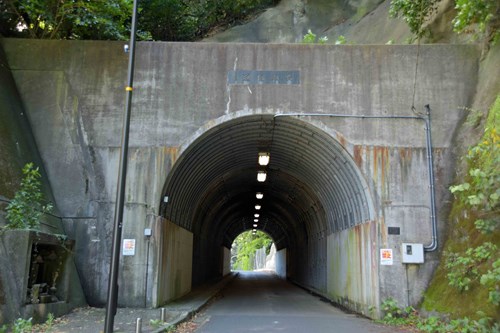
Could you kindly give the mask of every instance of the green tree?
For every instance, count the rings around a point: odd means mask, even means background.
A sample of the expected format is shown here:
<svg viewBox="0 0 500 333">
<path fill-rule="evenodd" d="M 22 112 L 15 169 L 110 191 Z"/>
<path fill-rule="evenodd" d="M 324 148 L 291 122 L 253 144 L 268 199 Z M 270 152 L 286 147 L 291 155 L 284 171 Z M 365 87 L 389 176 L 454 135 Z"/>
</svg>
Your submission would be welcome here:
<svg viewBox="0 0 500 333">
<path fill-rule="evenodd" d="M 497 0 L 456 0 L 456 6 L 457 14 L 452 22 L 454 31 L 458 33 L 463 33 L 473 31 L 477 32 L 480 34 L 486 34 L 488 41 L 491 40 L 495 43 L 500 37 L 499 29 L 500 27 L 500 2 Z"/>
<path fill-rule="evenodd" d="M 252 14 L 258 11 L 277 3 L 277 0 L 141 0 L 141 13 L 139 17 L 141 29 L 149 32 L 154 40 L 163 40 L 184 41 L 195 40 L 203 37 L 215 29 L 228 27 L 240 21 L 244 20 Z"/>
<path fill-rule="evenodd" d="M 128 38 L 129 25 L 132 9 L 132 0 L 4 0 L 0 0 L 0 33 L 5 36 L 47 39 L 111 39 L 116 40 Z"/>
<path fill-rule="evenodd" d="M 40 175 L 38 167 L 35 168 L 33 163 L 27 163 L 22 170 L 24 177 L 21 182 L 20 188 L 16 193 L 14 198 L 8 205 L 6 209 L 6 217 L 8 221 L 7 227 L 9 228 L 26 229 L 37 228 L 40 222 L 42 215 L 52 210 L 52 205 L 49 203 L 44 204 L 43 194 L 41 191 Z"/>
<path fill-rule="evenodd" d="M 133 0 L 0 0 L 0 34 L 11 37 L 54 39 L 100 39 L 121 40 L 128 39 L 130 28 Z M 139 0 L 138 28 L 139 38 L 145 39 L 181 41 L 189 41 L 198 39 L 204 36 L 214 29 L 229 26 L 247 18 L 254 13 L 278 2 L 278 0 Z"/>
<path fill-rule="evenodd" d="M 390 6 L 390 12 L 391 17 L 395 17 L 402 18 L 409 26 L 411 32 L 418 38 L 420 38 L 424 36 L 426 32 L 424 25 L 434 11 L 435 11 L 440 0 L 392 0 Z"/>
<path fill-rule="evenodd" d="M 253 262 L 255 255 L 256 250 L 266 246 L 266 253 L 268 253 L 272 243 L 272 239 L 265 233 L 260 231 L 254 232 L 248 231 L 239 235 L 234 241 L 233 248 L 235 248 L 236 254 L 236 259 L 233 265 L 232 269 L 241 270 L 253 270 Z"/>
<path fill-rule="evenodd" d="M 497 0 L 455 0 L 456 15 L 452 21 L 454 31 L 458 33 L 468 33 L 473 32 L 482 34 L 486 34 L 487 41 L 497 41 L 500 37 L 500 2 Z M 417 38 L 421 38 L 428 32 L 425 25 L 436 10 L 441 0 L 392 0 L 390 6 L 389 14 L 393 17 L 398 17 L 403 19 L 408 25 L 411 31 Z"/>
</svg>

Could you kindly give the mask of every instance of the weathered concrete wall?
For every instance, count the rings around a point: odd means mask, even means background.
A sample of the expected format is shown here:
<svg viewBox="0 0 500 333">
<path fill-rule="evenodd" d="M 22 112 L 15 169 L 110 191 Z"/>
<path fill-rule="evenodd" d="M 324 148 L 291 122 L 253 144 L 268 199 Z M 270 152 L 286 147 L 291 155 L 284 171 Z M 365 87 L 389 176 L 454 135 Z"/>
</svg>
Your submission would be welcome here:
<svg viewBox="0 0 500 333">
<path fill-rule="evenodd" d="M 41 189 L 45 199 L 55 204 L 53 214 L 59 215 L 58 206 L 54 199 L 44 164 L 40 156 L 24 106 L 13 78 L 2 47 L 0 45 L 0 228 L 7 223 L 4 210 L 19 188 L 22 177 L 22 168 L 27 162 L 32 162 L 38 167 L 41 174 Z M 25 318 L 33 317 L 35 321 L 43 320 L 50 312 L 56 315 L 62 315 L 77 306 L 85 305 L 85 300 L 79 279 L 75 268 L 73 255 L 69 260 L 67 275 L 72 293 L 67 303 L 62 305 L 46 304 L 42 306 L 30 305 L 25 304 L 28 266 L 25 270 L 24 264 L 29 265 L 26 259 L 26 255 L 31 249 L 28 237 L 12 235 L 24 235 L 28 233 L 21 231 L 8 231 L 0 236 L 0 299 L 0 326 L 21 316 Z M 61 234 L 65 233 L 60 219 L 50 215 L 43 215 L 39 228 L 41 232 Z"/>
<path fill-rule="evenodd" d="M 284 279 L 288 278 L 287 277 L 287 264 L 286 266 L 287 260 L 287 249 L 285 248 L 280 250 L 276 252 L 275 260 L 276 268 L 276 274 L 280 277 Z"/>
<path fill-rule="evenodd" d="M 223 262 L 222 275 L 224 276 L 230 273 L 231 271 L 231 250 L 223 246 L 222 249 L 223 253 L 222 258 L 223 256 Z"/>
<path fill-rule="evenodd" d="M 154 270 L 156 270 L 153 275 L 156 279 L 153 284 L 153 297 L 152 304 L 154 307 L 163 305 L 168 302 L 184 295 L 191 290 L 192 266 L 193 242 L 193 234 L 190 232 L 164 219 L 159 217 L 156 221 L 154 229 L 155 238 L 153 240 L 158 248 L 153 255 Z M 135 280 L 136 274 L 131 274 L 130 288 L 135 291 L 139 289 Z M 131 303 L 129 297 L 122 297 L 121 304 L 128 307 Z M 121 276 L 122 280 L 128 279 L 122 274 Z M 140 306 L 145 304 L 136 304 Z"/>
<path fill-rule="evenodd" d="M 378 223 L 374 221 L 361 225 L 355 226 L 354 228 L 330 235 L 328 238 L 328 257 L 327 261 L 328 279 L 327 294 L 329 298 L 342 305 L 365 315 L 370 316 L 369 307 L 378 303 L 379 291 L 378 278 L 378 250 L 377 246 L 378 228 Z"/>
<path fill-rule="evenodd" d="M 0 159 L 0 227 L 6 223 L 3 210 L 14 196 L 20 185 L 22 178 L 22 169 L 26 163 L 33 162 L 39 169 L 42 176 L 40 180 L 42 184 L 42 191 L 46 200 L 54 202 L 53 196 L 43 162 L 38 151 L 36 143 L 32 133 L 32 128 L 29 122 L 20 96 L 13 78 L 2 47 L 0 45 Z M 40 226 L 41 230 L 46 232 L 63 233 L 60 219 L 44 216 L 42 223 Z M 57 214 L 57 205 L 54 212 Z"/>
<path fill-rule="evenodd" d="M 242 116 L 261 113 L 306 112 L 364 115 L 410 115 L 413 94 L 418 112 L 429 103 L 433 111 L 433 141 L 436 157 L 438 211 L 445 211 L 446 189 L 452 175 L 452 160 L 449 149 L 454 132 L 463 115 L 459 107 L 469 105 L 475 90 L 479 52 L 472 46 L 420 46 L 416 90 L 413 92 L 417 46 L 353 46 L 160 43 L 138 43 L 130 143 L 130 156 L 124 225 L 124 235 L 142 235 L 142 231 L 149 223 L 148 214 L 157 214 L 166 177 L 176 159 L 192 142 L 215 124 Z M 76 247 L 79 268 L 89 302 L 103 305 L 107 281 L 112 214 L 114 203 L 120 134 L 125 93 L 126 57 L 122 51 L 122 43 L 1 40 L 48 172 L 58 205 L 66 216 L 65 222 L 70 234 L 78 235 Z M 379 232 L 376 247 L 390 247 L 397 251 L 402 241 L 428 242 L 427 216 L 427 193 L 424 131 L 420 122 L 376 120 L 304 119 L 335 137 L 353 157 L 365 178 L 374 202 Z M 374 258 L 366 253 L 373 243 L 372 236 L 355 239 L 353 230 L 329 236 L 305 249 L 305 267 L 298 267 L 298 261 L 288 266 L 302 284 L 337 297 L 348 297 L 354 303 L 375 299 L 371 296 L 339 293 L 335 283 L 352 270 L 344 266 L 333 273 L 320 263 L 330 260 L 332 248 L 344 243 L 366 273 Z M 277 70 L 299 70 L 300 85 L 227 85 L 227 71 L 236 69 Z M 394 265 L 379 271 L 381 297 L 398 293 L 395 297 L 403 300 L 404 279 L 397 276 L 405 267 L 396 261 Z M 120 302 L 125 305 L 137 304 L 135 297 L 144 292 L 143 273 L 130 271 L 139 281 Z M 429 255 L 430 263 L 423 266 L 417 276 L 426 284 L 438 255 Z M 142 255 L 127 259 L 127 266 L 134 267 L 147 259 Z M 400 226 L 401 236 L 388 236 L 386 226 Z M 354 243 L 364 247 L 364 251 L 354 252 Z M 300 252 L 290 249 L 288 256 Z M 170 297 L 162 294 L 159 301 Z"/>
</svg>

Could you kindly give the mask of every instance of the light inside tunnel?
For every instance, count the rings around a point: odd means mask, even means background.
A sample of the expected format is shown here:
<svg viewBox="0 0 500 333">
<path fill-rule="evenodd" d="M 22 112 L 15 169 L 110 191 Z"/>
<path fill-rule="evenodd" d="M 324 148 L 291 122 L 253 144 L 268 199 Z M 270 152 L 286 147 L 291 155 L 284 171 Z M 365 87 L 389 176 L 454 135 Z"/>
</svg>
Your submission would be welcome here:
<svg viewBox="0 0 500 333">
<path fill-rule="evenodd" d="M 262 199 L 263 197 L 263 193 L 259 192 L 256 193 L 256 198 L 258 199 Z"/>
<path fill-rule="evenodd" d="M 258 210 L 262 209 L 261 208 L 261 205 L 255 205 L 255 209 Z"/>
<path fill-rule="evenodd" d="M 257 178 L 258 182 L 265 182 L 267 177 L 267 173 L 264 171 L 258 171 Z"/>
<path fill-rule="evenodd" d="M 270 160 L 270 154 L 267 152 L 260 152 L 258 156 L 258 161 L 259 165 L 263 166 L 267 166 L 269 164 Z"/>
</svg>

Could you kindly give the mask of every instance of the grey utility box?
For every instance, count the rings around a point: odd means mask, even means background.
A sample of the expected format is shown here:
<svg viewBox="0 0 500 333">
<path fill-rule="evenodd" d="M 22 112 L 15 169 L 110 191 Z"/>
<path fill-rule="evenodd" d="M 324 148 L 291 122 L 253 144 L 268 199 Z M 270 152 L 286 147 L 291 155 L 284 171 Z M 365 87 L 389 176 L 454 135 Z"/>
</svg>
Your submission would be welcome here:
<svg viewBox="0 0 500 333">
<path fill-rule="evenodd" d="M 402 262 L 406 264 L 420 264 L 424 263 L 424 253 L 423 244 L 415 243 L 402 243 Z"/>
</svg>

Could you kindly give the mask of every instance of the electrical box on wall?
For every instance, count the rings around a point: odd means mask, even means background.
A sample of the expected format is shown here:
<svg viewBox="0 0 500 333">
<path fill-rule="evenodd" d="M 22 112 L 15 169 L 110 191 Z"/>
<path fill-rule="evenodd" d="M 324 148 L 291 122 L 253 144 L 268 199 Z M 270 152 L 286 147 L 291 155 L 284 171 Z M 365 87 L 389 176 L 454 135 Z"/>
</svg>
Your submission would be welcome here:
<svg viewBox="0 0 500 333">
<path fill-rule="evenodd" d="M 419 264 L 424 263 L 424 253 L 423 244 L 415 243 L 403 243 L 402 246 L 402 261 L 403 263 L 412 264 Z"/>
</svg>

